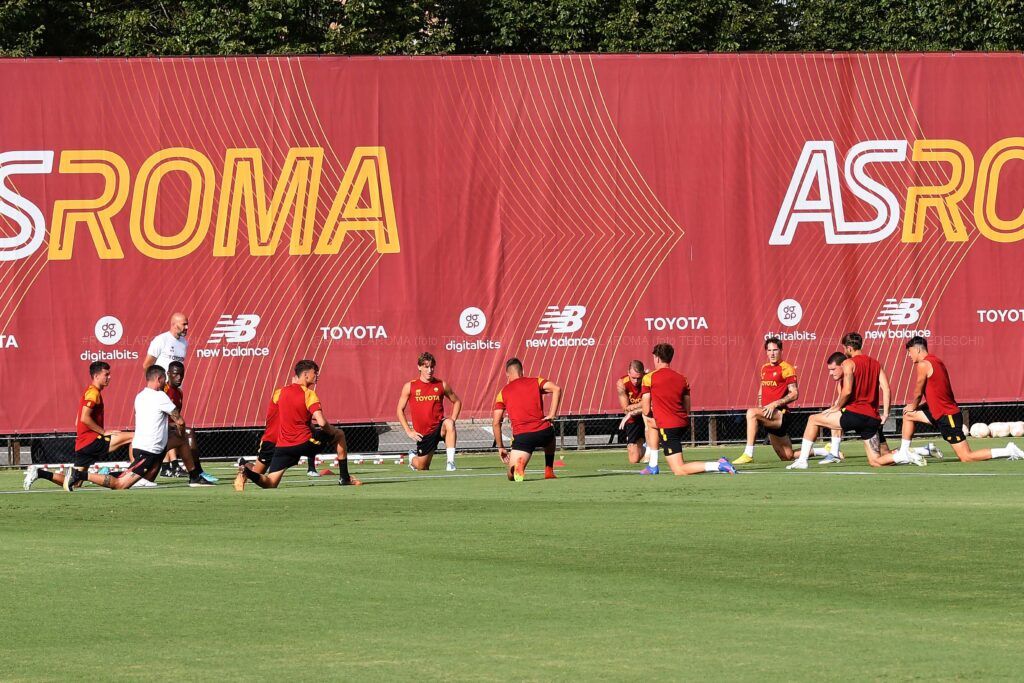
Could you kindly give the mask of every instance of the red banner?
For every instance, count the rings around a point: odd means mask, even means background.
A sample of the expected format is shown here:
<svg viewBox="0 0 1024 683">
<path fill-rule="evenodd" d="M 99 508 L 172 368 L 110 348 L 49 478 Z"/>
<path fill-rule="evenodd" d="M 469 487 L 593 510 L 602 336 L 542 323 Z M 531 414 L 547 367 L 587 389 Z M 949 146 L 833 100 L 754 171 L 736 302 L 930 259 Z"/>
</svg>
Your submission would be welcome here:
<svg viewBox="0 0 1024 683">
<path fill-rule="evenodd" d="M 416 375 L 416 355 L 427 349 L 465 403 L 468 416 L 488 416 L 508 356 L 564 386 L 564 413 L 617 411 L 613 381 L 661 340 L 677 345 L 677 366 L 691 378 L 695 409 L 736 408 L 754 402 L 765 335 L 782 334 L 785 357 L 800 369 L 802 405 L 828 403 L 833 390 L 823 362 L 845 331 L 858 330 L 894 380 L 896 401 L 906 400 L 911 369 L 902 345 L 919 333 L 948 364 L 960 401 L 1016 400 L 1024 390 L 1024 287 L 1020 282 L 1024 253 L 1024 137 L 1020 55 L 795 55 L 539 56 L 430 58 L 293 58 L 0 61 L 0 270 L 0 433 L 70 430 L 90 360 L 109 360 L 114 378 L 105 394 L 108 427 L 128 426 L 148 345 L 178 309 L 190 316 L 184 415 L 194 426 L 259 425 L 271 390 L 285 382 L 296 359 L 311 357 L 323 366 L 319 392 L 330 420 L 392 420 L 402 383 Z"/>
</svg>

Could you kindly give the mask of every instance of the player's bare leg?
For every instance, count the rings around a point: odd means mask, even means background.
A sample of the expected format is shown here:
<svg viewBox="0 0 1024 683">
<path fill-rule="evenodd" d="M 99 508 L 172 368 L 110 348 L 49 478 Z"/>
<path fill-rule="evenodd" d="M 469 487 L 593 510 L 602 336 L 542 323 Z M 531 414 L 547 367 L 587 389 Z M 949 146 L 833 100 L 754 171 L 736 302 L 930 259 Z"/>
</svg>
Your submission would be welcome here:
<svg viewBox="0 0 1024 683">
<path fill-rule="evenodd" d="M 769 434 L 769 441 L 781 461 L 791 461 L 795 459 L 796 455 L 794 451 L 791 439 L 787 436 L 781 437 Z"/>
<path fill-rule="evenodd" d="M 660 452 L 660 432 L 652 418 L 644 416 L 646 444 L 646 451 L 643 462 L 645 461 L 648 465 L 639 473 L 644 474 L 659 474 L 659 469 L 658 464 Z"/>
<path fill-rule="evenodd" d="M 239 476 L 243 476 L 246 480 L 251 482 L 262 488 L 278 488 L 286 470 L 279 470 L 269 474 L 261 474 L 256 472 L 247 464 L 239 467 Z M 240 486 L 236 485 L 235 489 L 241 492 L 244 488 L 244 483 Z"/>
<path fill-rule="evenodd" d="M 823 412 L 811 415 L 808 420 L 801 443 L 801 448 L 798 457 L 786 469 L 807 469 L 807 464 L 814 443 L 817 439 L 821 428 L 841 430 L 840 420 L 842 413 L 838 410 L 831 409 Z"/>
<path fill-rule="evenodd" d="M 636 442 L 627 443 L 627 456 L 629 464 L 639 464 L 641 461 L 644 455 L 642 446 L 643 442 L 638 441 Z"/>
<path fill-rule="evenodd" d="M 433 453 L 422 455 L 414 455 L 410 457 L 410 465 L 412 469 L 419 471 L 428 471 L 432 462 Z"/>
<path fill-rule="evenodd" d="M 444 440 L 446 448 L 446 471 L 456 471 L 455 456 L 457 441 L 457 428 L 454 420 L 450 418 L 445 418 L 441 426 L 441 434 Z"/>
<path fill-rule="evenodd" d="M 674 475 L 679 476 L 686 476 L 710 472 L 734 472 L 730 464 L 723 458 L 717 462 L 711 461 L 706 462 L 702 461 L 685 462 L 682 453 L 677 453 L 665 456 L 666 461 L 670 467 Z"/>
<path fill-rule="evenodd" d="M 518 482 L 524 481 L 526 468 L 531 458 L 531 454 L 525 451 L 511 450 L 509 458 L 510 471 L 512 475 L 511 479 Z"/>
</svg>

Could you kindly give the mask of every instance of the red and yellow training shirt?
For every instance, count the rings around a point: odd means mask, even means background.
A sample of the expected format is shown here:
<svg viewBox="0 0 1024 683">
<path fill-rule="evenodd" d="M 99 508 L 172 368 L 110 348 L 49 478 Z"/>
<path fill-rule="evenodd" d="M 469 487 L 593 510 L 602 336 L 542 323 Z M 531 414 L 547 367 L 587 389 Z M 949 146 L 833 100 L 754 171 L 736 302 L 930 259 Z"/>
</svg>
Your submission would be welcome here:
<svg viewBox="0 0 1024 683">
<path fill-rule="evenodd" d="M 173 402 L 179 413 L 181 413 L 183 405 L 183 393 L 180 388 L 173 387 L 170 383 L 165 383 L 164 387 L 164 391 Z"/>
<path fill-rule="evenodd" d="M 81 399 L 76 418 L 76 438 L 74 448 L 77 451 L 87 446 L 102 436 L 87 426 L 82 421 L 83 408 L 91 408 L 91 418 L 100 428 L 104 430 L 104 407 L 100 390 L 90 384 L 85 390 Z"/>
<path fill-rule="evenodd" d="M 443 380 L 434 377 L 426 383 L 417 378 L 410 382 L 409 408 L 412 420 L 413 430 L 422 435 L 433 433 L 444 418 L 444 410 L 443 405 L 444 395 Z"/>
<path fill-rule="evenodd" d="M 785 361 L 781 361 L 778 365 L 767 363 L 762 366 L 760 371 L 761 385 L 761 406 L 780 400 L 787 395 L 789 386 L 797 382 L 797 376 L 795 367 Z"/>
<path fill-rule="evenodd" d="M 291 384 L 281 389 L 278 398 L 278 440 L 274 443 L 281 448 L 299 445 L 308 442 L 312 437 L 310 426 L 310 421 L 314 413 L 321 410 L 320 400 L 313 389 L 304 387 L 299 384 Z"/>
<path fill-rule="evenodd" d="M 960 411 L 954 395 L 946 368 L 942 360 L 932 354 L 928 354 L 925 359 L 932 366 L 932 375 L 927 379 L 925 387 L 925 400 L 929 411 L 933 418 L 937 419 L 947 415 L 954 415 Z"/>
<path fill-rule="evenodd" d="M 278 437 L 278 417 L 279 411 L 278 404 L 281 388 L 277 388 L 273 393 L 268 407 L 265 430 L 260 441 L 276 444 Z"/>
<path fill-rule="evenodd" d="M 505 410 L 510 418 L 513 435 L 542 431 L 551 428 L 551 423 L 544 420 L 543 393 L 542 388 L 547 381 L 544 377 L 520 377 L 504 386 L 495 398 L 494 410 Z"/>
<path fill-rule="evenodd" d="M 651 403 L 653 415 L 659 429 L 674 428 L 686 428 L 689 423 L 689 416 L 684 401 L 684 397 L 690 395 L 690 388 L 684 375 L 668 367 L 658 369 L 644 376 L 642 383 L 642 393 L 651 395 Z"/>
<path fill-rule="evenodd" d="M 879 403 L 879 388 L 878 383 L 881 370 L 880 364 L 876 359 L 860 354 L 850 358 L 855 366 L 853 381 L 853 392 L 849 403 L 845 406 L 844 410 L 876 419 L 881 419 L 878 411 Z"/>
<path fill-rule="evenodd" d="M 642 377 L 641 380 L 641 386 L 636 386 L 628 375 L 623 377 L 620 381 L 625 390 L 628 404 L 634 404 L 640 402 L 642 395 Z M 635 423 L 641 417 L 634 415 L 627 420 L 627 423 Z"/>
</svg>

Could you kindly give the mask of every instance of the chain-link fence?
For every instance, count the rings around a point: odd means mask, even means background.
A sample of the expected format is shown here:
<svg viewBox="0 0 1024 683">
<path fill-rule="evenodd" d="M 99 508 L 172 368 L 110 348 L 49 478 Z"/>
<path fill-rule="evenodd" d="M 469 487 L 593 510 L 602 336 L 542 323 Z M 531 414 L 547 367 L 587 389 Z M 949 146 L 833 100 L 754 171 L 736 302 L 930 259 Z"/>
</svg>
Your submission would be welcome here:
<svg viewBox="0 0 1024 683">
<path fill-rule="evenodd" d="M 559 447 L 564 450 L 577 450 L 619 448 L 624 446 L 624 435 L 618 428 L 621 416 L 616 415 L 561 416 L 554 424 Z M 11 435 L 0 438 L 0 465 L 17 466 L 70 462 L 73 451 L 73 434 Z M 351 457 L 371 459 L 375 455 L 405 454 L 414 444 L 399 426 L 389 423 L 342 425 Z M 687 440 L 691 446 L 739 444 L 746 440 L 745 411 L 694 412 Z M 262 428 L 195 429 L 199 453 L 204 460 L 233 460 L 239 456 L 253 456 L 258 450 Z M 1024 403 L 962 405 L 965 425 L 1013 424 L 1024 421 Z M 490 420 L 465 420 L 458 423 L 458 449 L 463 452 L 485 451 L 495 447 Z M 807 419 L 816 409 L 801 408 L 794 410 L 789 434 L 796 441 L 802 435 Z M 899 439 L 901 408 L 896 408 L 885 427 L 887 436 Z M 922 438 L 937 435 L 937 430 L 926 425 L 917 425 L 916 435 Z M 127 459 L 125 450 L 111 455 L 112 459 Z M 506 421 L 506 445 L 511 440 Z M 334 452 L 329 446 L 324 446 L 324 454 Z M 757 437 L 763 442 L 765 435 L 762 429 Z"/>
</svg>

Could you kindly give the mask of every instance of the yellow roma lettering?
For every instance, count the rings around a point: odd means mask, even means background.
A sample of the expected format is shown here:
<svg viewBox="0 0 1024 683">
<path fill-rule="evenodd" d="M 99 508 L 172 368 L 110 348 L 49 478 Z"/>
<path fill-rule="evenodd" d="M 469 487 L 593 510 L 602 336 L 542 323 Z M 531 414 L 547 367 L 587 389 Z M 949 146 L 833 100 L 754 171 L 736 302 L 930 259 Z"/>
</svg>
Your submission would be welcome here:
<svg viewBox="0 0 1024 683">
<path fill-rule="evenodd" d="M 295 255 L 305 255 L 311 253 L 324 154 L 322 148 L 291 148 L 288 153 L 268 207 L 262 155 L 259 149 L 227 149 L 219 203 L 213 251 L 214 256 L 235 256 L 240 221 L 244 211 L 250 254 L 254 256 L 269 256 L 275 253 L 289 215 L 293 216 L 288 253 Z"/>
<path fill-rule="evenodd" d="M 134 244 L 140 252 L 152 258 L 164 260 L 181 258 L 195 251 L 206 237 L 210 226 L 215 180 L 212 164 L 206 156 L 194 149 L 180 147 L 166 149 L 155 153 L 145 160 L 139 170 L 134 192 L 130 220 L 130 233 Z M 155 216 L 160 183 L 168 173 L 180 172 L 186 174 L 190 185 L 186 218 L 183 226 L 175 231 L 161 231 L 156 224 Z"/>
<path fill-rule="evenodd" d="M 70 260 L 72 256 L 77 225 L 82 222 L 88 229 L 100 259 L 124 259 L 124 253 L 114 230 L 111 218 L 123 208 L 129 194 L 130 178 L 128 167 L 123 158 L 112 152 L 104 150 L 67 150 L 61 153 L 59 168 L 61 174 L 97 174 L 103 179 L 103 188 L 99 196 L 93 199 L 58 200 L 54 203 L 48 254 L 49 260 Z"/>
<path fill-rule="evenodd" d="M 975 221 L 980 232 L 991 240 L 1002 243 L 1011 243 L 1024 239 L 1024 210 L 1011 220 L 1004 220 L 997 215 L 996 208 L 1000 176 L 1003 166 L 1011 160 L 1024 160 L 1024 137 L 1012 137 L 997 141 L 987 150 L 980 163 L 974 201 Z"/>
<path fill-rule="evenodd" d="M 958 205 L 968 194 L 974 178 L 974 161 L 972 153 L 964 143 L 956 140 L 917 140 L 914 144 L 912 156 L 913 161 L 942 162 L 951 166 L 949 181 L 943 185 L 910 187 L 908 191 L 902 230 L 902 241 L 906 243 L 922 242 L 925 224 L 929 210 L 935 210 L 946 239 L 951 242 L 965 242 L 969 237 Z"/>
<path fill-rule="evenodd" d="M 338 254 L 347 232 L 355 230 L 370 231 L 374 233 L 378 253 L 399 253 L 400 246 L 385 148 L 381 147 L 356 147 L 354 151 L 326 220 L 323 231 L 313 252 L 317 254 Z"/>
</svg>

